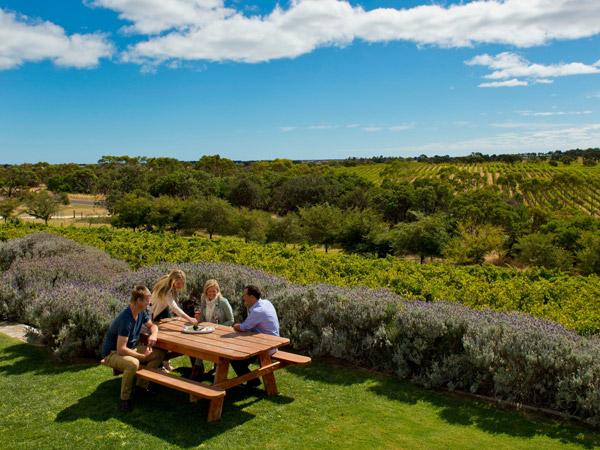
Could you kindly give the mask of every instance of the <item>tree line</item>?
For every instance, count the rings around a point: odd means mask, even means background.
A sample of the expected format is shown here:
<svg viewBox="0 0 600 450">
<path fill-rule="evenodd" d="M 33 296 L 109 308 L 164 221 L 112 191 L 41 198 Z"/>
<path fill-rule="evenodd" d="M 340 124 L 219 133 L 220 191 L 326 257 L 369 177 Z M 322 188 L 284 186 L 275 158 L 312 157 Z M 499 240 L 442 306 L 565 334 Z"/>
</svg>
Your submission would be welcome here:
<svg viewBox="0 0 600 450">
<path fill-rule="evenodd" d="M 417 255 L 423 263 L 427 258 L 441 258 L 460 265 L 479 264 L 492 253 L 502 260 L 583 273 L 600 273 L 600 228 L 597 218 L 581 213 L 564 214 L 560 212 L 527 207 L 520 198 L 510 196 L 497 185 L 478 187 L 462 175 L 418 179 L 412 182 L 384 178 L 380 185 L 354 174 L 335 171 L 340 162 L 296 162 L 284 159 L 240 163 L 215 155 L 205 156 L 193 163 L 170 158 L 149 158 L 105 155 L 96 165 L 54 164 L 43 163 L 4 167 L 0 173 L 2 196 L 0 213 L 7 221 L 18 204 L 26 203 L 29 211 L 37 217 L 50 217 L 32 207 L 36 202 L 40 205 L 57 204 L 69 192 L 104 194 L 114 227 L 192 233 L 200 230 L 210 235 L 237 235 L 248 241 L 323 245 L 327 251 L 334 245 L 348 253 L 370 254 L 379 257 Z M 600 153 L 589 148 L 581 157 L 598 158 Z M 29 188 L 45 184 L 48 190 L 33 194 Z M 577 151 L 560 152 L 560 159 Z"/>
</svg>

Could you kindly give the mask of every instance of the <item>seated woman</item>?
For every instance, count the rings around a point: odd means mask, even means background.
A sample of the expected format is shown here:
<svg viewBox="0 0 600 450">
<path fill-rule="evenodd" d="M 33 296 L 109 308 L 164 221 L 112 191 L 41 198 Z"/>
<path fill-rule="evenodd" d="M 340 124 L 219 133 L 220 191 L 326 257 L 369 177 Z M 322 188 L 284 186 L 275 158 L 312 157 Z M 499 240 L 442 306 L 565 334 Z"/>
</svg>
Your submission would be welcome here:
<svg viewBox="0 0 600 450">
<path fill-rule="evenodd" d="M 211 279 L 206 282 L 204 286 L 203 293 L 201 297 L 201 317 L 203 321 L 228 326 L 233 325 L 234 321 L 232 308 L 226 298 L 221 295 L 220 288 L 216 280 Z M 196 378 L 204 372 L 203 360 L 197 358 L 193 364 L 191 378 Z M 214 366 L 209 373 L 215 372 Z"/>
<path fill-rule="evenodd" d="M 184 290 L 186 279 L 185 273 L 182 270 L 176 269 L 159 279 L 154 285 L 151 298 L 152 310 L 152 322 L 159 322 L 161 319 L 168 318 L 171 310 L 178 316 L 195 325 L 199 324 L 197 320 L 187 315 L 177 304 L 179 298 L 179 294 Z M 169 353 L 165 356 L 164 363 L 164 367 L 168 370 L 173 370 L 169 359 L 178 355 L 174 353 Z"/>
</svg>

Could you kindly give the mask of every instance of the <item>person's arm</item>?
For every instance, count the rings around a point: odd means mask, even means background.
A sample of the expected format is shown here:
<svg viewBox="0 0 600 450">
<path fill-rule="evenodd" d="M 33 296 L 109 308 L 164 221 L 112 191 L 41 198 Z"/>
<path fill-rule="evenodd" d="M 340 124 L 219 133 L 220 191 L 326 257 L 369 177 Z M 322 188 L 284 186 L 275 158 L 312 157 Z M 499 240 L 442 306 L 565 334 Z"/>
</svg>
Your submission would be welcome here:
<svg viewBox="0 0 600 450">
<path fill-rule="evenodd" d="M 148 346 L 144 354 L 141 354 L 127 347 L 128 337 L 119 335 L 117 338 L 117 354 L 124 356 L 131 356 L 140 360 L 144 362 L 152 352 L 151 346 Z M 153 326 L 156 327 L 156 325 Z"/>
<path fill-rule="evenodd" d="M 236 328 L 234 324 L 234 328 L 238 331 L 247 331 L 252 329 L 261 322 L 261 315 L 255 310 L 251 309 L 249 314 L 245 321 L 240 324 Z"/>
<path fill-rule="evenodd" d="M 193 324 L 193 325 L 197 325 L 198 321 L 194 318 L 192 318 L 186 314 L 183 310 L 180 309 L 174 300 L 172 296 L 172 293 L 169 291 L 166 296 L 166 301 L 170 309 L 178 316 Z"/>
<path fill-rule="evenodd" d="M 148 338 L 148 347 L 152 347 L 156 344 L 157 340 L 158 326 L 154 323 L 152 321 L 148 320 L 144 325 L 150 330 L 150 334 Z"/>
<path fill-rule="evenodd" d="M 228 326 L 232 326 L 234 322 L 234 320 L 232 308 L 227 299 L 226 299 L 222 297 L 221 300 L 221 305 L 224 313 L 225 319 L 223 325 Z"/>
</svg>

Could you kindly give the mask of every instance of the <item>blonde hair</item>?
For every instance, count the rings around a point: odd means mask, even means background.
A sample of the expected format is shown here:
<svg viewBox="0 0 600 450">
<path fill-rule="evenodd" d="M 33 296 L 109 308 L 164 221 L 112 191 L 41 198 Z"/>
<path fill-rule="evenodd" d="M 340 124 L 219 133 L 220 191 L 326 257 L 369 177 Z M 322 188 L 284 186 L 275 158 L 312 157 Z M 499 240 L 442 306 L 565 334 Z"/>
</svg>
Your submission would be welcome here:
<svg viewBox="0 0 600 450">
<path fill-rule="evenodd" d="M 157 281 L 153 287 L 152 298 L 152 312 L 156 311 L 158 305 L 166 305 L 166 297 L 169 291 L 173 290 L 174 293 L 183 291 L 185 287 L 186 277 L 184 272 L 179 269 L 174 269 L 169 274 L 162 277 Z M 174 284 L 180 280 L 184 280 L 184 286 L 180 290 L 174 289 Z"/>
<path fill-rule="evenodd" d="M 131 293 L 131 295 L 130 304 L 134 306 L 138 299 L 139 300 L 144 299 L 145 295 L 150 295 L 150 291 L 149 290 L 146 286 L 142 285 L 135 285 Z"/>
<path fill-rule="evenodd" d="M 201 298 L 201 301 L 206 302 L 208 299 L 207 293 L 208 289 L 212 288 L 212 287 L 216 288 L 217 292 L 216 297 L 217 299 L 222 297 L 219 285 L 217 281 L 213 279 L 210 279 L 205 283 L 203 291 Z"/>
</svg>

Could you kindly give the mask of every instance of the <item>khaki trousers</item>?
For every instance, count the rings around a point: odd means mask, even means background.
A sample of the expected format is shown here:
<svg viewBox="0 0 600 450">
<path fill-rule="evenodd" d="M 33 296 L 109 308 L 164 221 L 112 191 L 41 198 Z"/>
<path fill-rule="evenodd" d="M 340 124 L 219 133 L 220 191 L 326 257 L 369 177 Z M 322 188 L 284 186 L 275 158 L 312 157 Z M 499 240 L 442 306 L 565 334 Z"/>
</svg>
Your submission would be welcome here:
<svg viewBox="0 0 600 450">
<path fill-rule="evenodd" d="M 154 348 L 148 359 L 142 363 L 140 360 L 132 356 L 119 355 L 116 351 L 112 351 L 109 355 L 104 358 L 105 364 L 113 368 L 123 372 L 120 396 L 121 400 L 130 400 L 134 384 L 135 375 L 141 364 L 150 368 L 156 368 L 160 366 L 166 352 L 160 349 Z M 136 385 L 142 388 L 147 388 L 149 384 L 149 380 L 138 379 Z M 146 345 L 138 345 L 133 350 L 140 354 L 144 354 L 146 350 Z"/>
</svg>

